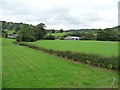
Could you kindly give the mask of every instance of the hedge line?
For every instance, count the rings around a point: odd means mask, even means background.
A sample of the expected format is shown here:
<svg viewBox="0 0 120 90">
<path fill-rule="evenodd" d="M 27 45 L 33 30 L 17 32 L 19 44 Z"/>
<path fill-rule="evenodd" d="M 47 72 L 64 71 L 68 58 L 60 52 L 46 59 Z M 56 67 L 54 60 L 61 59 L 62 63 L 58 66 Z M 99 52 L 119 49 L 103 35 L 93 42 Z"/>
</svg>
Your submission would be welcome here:
<svg viewBox="0 0 120 90">
<path fill-rule="evenodd" d="M 120 62 L 118 62 L 119 57 L 106 57 L 98 55 L 89 54 L 76 52 L 68 51 L 60 51 L 51 49 L 47 49 L 45 48 L 39 47 L 35 45 L 23 42 L 18 42 L 20 43 L 13 42 L 16 44 L 23 45 L 21 46 L 26 46 L 30 48 L 40 50 L 47 53 L 56 55 L 60 57 L 66 58 L 72 60 L 83 63 L 85 63 L 99 67 L 101 67 L 111 69 L 118 70 L 119 66 L 120 66 Z"/>
</svg>

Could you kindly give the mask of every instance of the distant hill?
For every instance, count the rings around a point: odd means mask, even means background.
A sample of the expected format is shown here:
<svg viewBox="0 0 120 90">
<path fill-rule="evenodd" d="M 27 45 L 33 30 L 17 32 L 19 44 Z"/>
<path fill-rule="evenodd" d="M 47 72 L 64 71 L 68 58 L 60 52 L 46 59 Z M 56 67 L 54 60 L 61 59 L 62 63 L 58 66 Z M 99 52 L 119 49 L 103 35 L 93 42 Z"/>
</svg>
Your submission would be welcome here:
<svg viewBox="0 0 120 90">
<path fill-rule="evenodd" d="M 83 32 L 81 31 L 88 32 L 100 30 L 104 30 L 106 29 L 113 30 L 119 30 L 120 32 L 120 26 L 116 26 L 114 27 L 102 29 L 73 29 L 65 31 L 67 32 Z"/>
<path fill-rule="evenodd" d="M 22 23 L 7 22 L 5 21 L 0 21 L 0 22 L 2 25 L 2 30 L 10 30 L 19 31 L 20 26 L 24 24 L 26 25 L 30 25 L 28 24 L 20 22 Z M 71 30 L 66 30 L 66 32 L 79 32 L 84 31 L 85 32 L 90 31 L 94 31 L 99 30 L 101 29 L 69 29 Z M 120 30 L 120 26 L 114 26 L 116 27 L 106 28 L 107 29 L 113 29 Z M 34 26 L 33 24 L 32 26 Z M 103 30 L 102 28 L 101 30 Z M 62 28 L 62 27 L 61 26 L 61 28 Z"/>
</svg>

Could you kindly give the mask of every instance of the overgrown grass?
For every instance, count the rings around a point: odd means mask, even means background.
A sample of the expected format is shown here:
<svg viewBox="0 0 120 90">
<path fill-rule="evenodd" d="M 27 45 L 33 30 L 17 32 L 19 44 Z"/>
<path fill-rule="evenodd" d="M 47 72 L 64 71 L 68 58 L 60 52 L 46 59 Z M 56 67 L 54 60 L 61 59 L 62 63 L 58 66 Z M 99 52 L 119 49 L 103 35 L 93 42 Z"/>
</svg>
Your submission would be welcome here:
<svg viewBox="0 0 120 90">
<path fill-rule="evenodd" d="M 2 48 L 3 56 L 2 54 L 3 60 L 3 88 L 111 88 L 111 85 L 114 78 L 116 78 L 114 85 L 114 88 L 119 86 L 118 85 L 117 83 L 118 81 L 118 76 L 116 71 L 105 69 L 93 67 L 85 64 L 70 62 L 72 61 L 65 60 L 56 56 L 54 56 L 40 52 L 41 51 L 31 49 L 29 48 L 13 44 L 12 41 L 14 40 L 4 39 L 3 40 L 3 50 Z"/>
<path fill-rule="evenodd" d="M 84 53 L 93 54 L 99 55 L 107 57 L 113 57 L 118 56 L 118 42 L 101 41 L 85 41 L 75 40 L 77 41 L 73 40 L 41 40 L 39 41 L 30 43 L 44 48 L 50 49 L 64 51 L 71 51 Z"/>
</svg>

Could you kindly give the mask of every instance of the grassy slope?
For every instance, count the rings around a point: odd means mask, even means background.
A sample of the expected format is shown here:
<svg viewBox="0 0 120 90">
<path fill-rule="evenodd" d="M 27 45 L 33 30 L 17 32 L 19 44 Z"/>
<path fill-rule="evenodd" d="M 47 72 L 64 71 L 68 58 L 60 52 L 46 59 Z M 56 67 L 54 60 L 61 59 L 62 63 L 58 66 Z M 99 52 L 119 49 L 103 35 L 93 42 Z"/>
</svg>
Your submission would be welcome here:
<svg viewBox="0 0 120 90">
<path fill-rule="evenodd" d="M 64 51 L 68 50 L 78 52 L 90 53 L 97 54 L 105 56 L 118 56 L 118 43 L 116 42 L 104 42 L 100 41 L 102 42 L 98 41 L 82 41 L 76 40 L 78 41 L 70 40 L 45 40 L 41 41 L 33 42 L 33 44 L 35 44 L 41 47 L 48 48 L 56 50 L 66 50 Z"/>
<path fill-rule="evenodd" d="M 12 44 L 11 40 L 3 39 L 3 87 L 6 88 L 12 88 L 19 87 L 17 88 L 23 87 L 21 88 L 30 87 L 28 88 L 37 87 L 43 87 L 41 88 L 48 87 L 78 87 L 82 88 L 93 87 L 111 87 L 111 85 L 113 78 L 116 78 L 117 79 L 117 72 L 100 68 L 93 67 L 88 65 L 80 64 L 71 62 L 58 57 L 49 55 L 26 47 L 19 46 Z M 116 81 L 114 86 L 117 87 L 117 80 Z"/>
</svg>

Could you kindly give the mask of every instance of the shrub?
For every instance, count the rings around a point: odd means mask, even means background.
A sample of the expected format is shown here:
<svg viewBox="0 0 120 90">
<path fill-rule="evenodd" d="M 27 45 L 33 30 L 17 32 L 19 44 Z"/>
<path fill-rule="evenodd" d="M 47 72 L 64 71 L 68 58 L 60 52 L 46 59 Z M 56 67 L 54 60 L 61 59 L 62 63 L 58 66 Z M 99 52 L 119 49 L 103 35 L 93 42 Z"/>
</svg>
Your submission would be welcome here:
<svg viewBox="0 0 120 90">
<path fill-rule="evenodd" d="M 64 40 L 64 37 L 61 37 L 58 39 L 63 40 Z"/>
<path fill-rule="evenodd" d="M 45 35 L 47 36 L 43 39 L 50 40 L 55 40 L 55 36 L 54 36 L 50 34 L 51 35 Z"/>
</svg>

